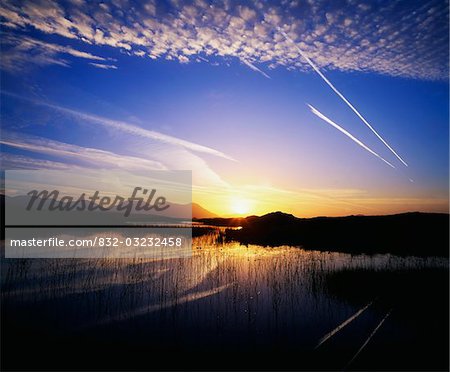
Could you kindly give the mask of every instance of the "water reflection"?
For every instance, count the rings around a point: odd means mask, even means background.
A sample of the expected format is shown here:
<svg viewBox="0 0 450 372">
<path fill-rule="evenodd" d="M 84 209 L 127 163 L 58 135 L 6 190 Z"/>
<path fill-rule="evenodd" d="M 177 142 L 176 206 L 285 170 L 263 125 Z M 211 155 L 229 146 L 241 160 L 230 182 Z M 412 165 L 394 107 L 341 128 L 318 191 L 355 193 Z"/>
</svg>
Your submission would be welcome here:
<svg viewBox="0 0 450 372">
<path fill-rule="evenodd" d="M 422 284 L 436 287 L 448 273 L 448 260 L 443 258 L 399 257 L 387 254 L 370 256 L 330 252 L 308 251 L 288 246 L 274 248 L 223 242 L 220 229 L 213 229 L 206 234 L 194 237 L 191 257 L 158 260 L 152 259 L 104 259 L 72 260 L 68 259 L 2 260 L 2 295 L 4 315 L 34 329 L 42 327 L 41 331 L 52 339 L 52 331 L 70 334 L 77 332 L 98 343 L 104 333 L 114 340 L 121 340 L 126 336 L 128 344 L 149 345 L 163 349 L 173 347 L 174 337 L 180 350 L 222 350 L 227 353 L 239 352 L 242 348 L 264 352 L 302 353 L 306 366 L 343 368 L 389 307 L 394 306 L 393 314 L 383 327 L 392 327 L 402 334 L 412 324 L 402 314 L 411 304 L 411 294 L 405 291 L 405 286 Z M 427 297 L 428 307 L 440 302 L 445 296 L 445 285 L 435 289 L 436 295 Z M 404 344 L 406 336 L 420 339 L 424 336 L 421 328 L 415 333 L 411 329 L 397 341 Z M 428 321 L 427 327 L 442 327 L 445 318 Z M 148 334 L 159 337 L 158 347 L 149 339 Z M 330 365 L 316 358 L 324 353 Z M 22 337 L 32 337 L 25 326 Z M 327 342 L 314 352 L 324 336 Z M 349 318 L 351 323 L 339 328 Z M 439 312 L 434 312 L 435 318 L 443 315 Z M 424 306 L 415 306 L 420 312 Z M 403 299 L 399 293 L 407 293 Z"/>
</svg>

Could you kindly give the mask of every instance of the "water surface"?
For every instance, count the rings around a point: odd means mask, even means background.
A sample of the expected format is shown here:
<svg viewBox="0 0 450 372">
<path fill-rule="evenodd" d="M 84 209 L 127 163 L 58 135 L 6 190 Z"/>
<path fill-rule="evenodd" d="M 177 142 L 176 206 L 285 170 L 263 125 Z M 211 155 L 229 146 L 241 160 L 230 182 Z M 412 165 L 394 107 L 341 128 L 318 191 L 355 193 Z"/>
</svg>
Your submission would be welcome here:
<svg viewBox="0 0 450 372">
<path fill-rule="evenodd" d="M 2 260 L 2 312 L 5 365 L 10 368 L 54 369 L 67 368 L 68 363 L 75 369 L 218 369 L 379 369 L 446 369 L 448 365 L 448 259 L 436 257 L 400 257 L 388 254 L 370 256 L 309 250 L 288 246 L 269 248 L 253 245 L 245 246 L 233 242 L 223 243 L 221 229 L 214 229 L 193 239 L 192 257 L 157 260 L 135 259 L 56 259 Z M 214 356 L 214 363 L 204 356 Z"/>
</svg>

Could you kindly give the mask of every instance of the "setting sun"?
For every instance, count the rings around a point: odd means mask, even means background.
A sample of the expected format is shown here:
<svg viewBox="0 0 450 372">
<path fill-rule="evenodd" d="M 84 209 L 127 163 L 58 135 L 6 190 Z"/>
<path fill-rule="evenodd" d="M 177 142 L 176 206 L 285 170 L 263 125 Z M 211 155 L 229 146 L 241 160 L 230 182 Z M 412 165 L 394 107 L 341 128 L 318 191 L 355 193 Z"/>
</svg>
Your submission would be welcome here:
<svg viewBox="0 0 450 372">
<path fill-rule="evenodd" d="M 249 213 L 251 204 L 249 200 L 241 197 L 232 197 L 230 206 L 232 213 L 242 215 L 248 213 Z"/>
</svg>

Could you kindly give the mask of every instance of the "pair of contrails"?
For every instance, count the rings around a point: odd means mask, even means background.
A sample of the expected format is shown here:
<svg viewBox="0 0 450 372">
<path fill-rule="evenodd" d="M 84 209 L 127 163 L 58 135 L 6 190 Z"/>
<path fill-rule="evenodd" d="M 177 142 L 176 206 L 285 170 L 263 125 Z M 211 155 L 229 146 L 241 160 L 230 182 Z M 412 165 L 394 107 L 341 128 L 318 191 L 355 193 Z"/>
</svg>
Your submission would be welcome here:
<svg viewBox="0 0 450 372">
<path fill-rule="evenodd" d="M 408 165 L 397 153 L 379 134 L 367 121 L 360 113 L 324 75 L 314 63 L 282 29 L 278 27 L 278 31 L 283 35 L 286 40 L 293 44 L 299 53 L 313 69 L 325 82 L 347 105 L 378 138 L 398 159 L 402 163 L 406 166 Z M 324 115 L 315 108 L 308 104 L 309 107 L 314 114 L 343 133 L 364 149 L 381 160 L 386 164 L 393 168 L 396 167 L 393 165 L 363 143 L 346 130 Z"/>
</svg>

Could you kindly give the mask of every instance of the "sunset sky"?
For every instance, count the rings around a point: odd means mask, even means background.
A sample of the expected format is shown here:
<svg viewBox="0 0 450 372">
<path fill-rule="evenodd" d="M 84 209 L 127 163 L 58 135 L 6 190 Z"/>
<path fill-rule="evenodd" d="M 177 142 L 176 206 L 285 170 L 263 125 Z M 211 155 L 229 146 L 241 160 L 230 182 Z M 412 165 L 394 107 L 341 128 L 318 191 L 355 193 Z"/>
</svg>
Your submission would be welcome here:
<svg viewBox="0 0 450 372">
<path fill-rule="evenodd" d="M 73 169 L 75 174 L 83 169 L 123 169 L 143 173 L 152 169 L 188 169 L 193 171 L 193 200 L 212 212 L 222 215 L 259 214 L 279 210 L 301 216 L 364 214 L 383 214 L 418 210 L 448 212 L 449 95 L 448 90 L 448 2 L 444 1 L 240 1 L 220 1 L 216 2 L 175 0 L 138 2 L 119 0 L 86 3 L 82 0 L 17 2 L 5 0 L 0 3 L 1 37 L 1 70 L 2 160 L 4 169 Z M 299 47 L 409 166 L 405 167 L 302 57 Z M 394 169 L 312 113 L 308 103 L 393 165 Z"/>
</svg>

